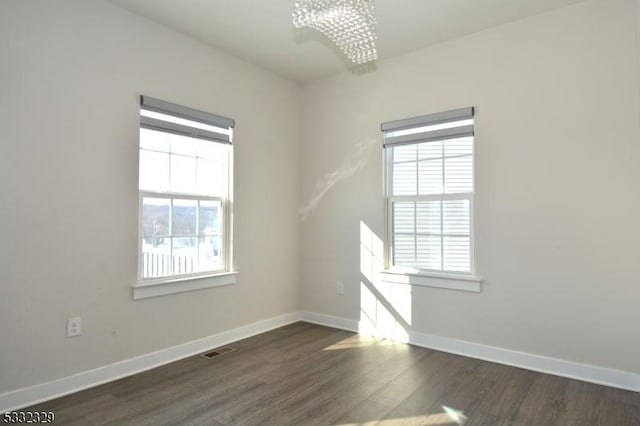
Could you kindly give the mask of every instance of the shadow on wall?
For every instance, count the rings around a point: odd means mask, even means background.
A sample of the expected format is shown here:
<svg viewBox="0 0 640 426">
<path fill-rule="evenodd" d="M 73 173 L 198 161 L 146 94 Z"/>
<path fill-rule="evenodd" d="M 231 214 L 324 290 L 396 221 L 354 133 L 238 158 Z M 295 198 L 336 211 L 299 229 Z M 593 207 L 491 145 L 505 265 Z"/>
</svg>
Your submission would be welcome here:
<svg viewBox="0 0 640 426">
<path fill-rule="evenodd" d="M 340 167 L 335 170 L 325 174 L 322 178 L 317 181 L 311 197 L 304 207 L 299 208 L 300 217 L 302 221 L 306 220 L 311 211 L 315 209 L 325 194 L 341 181 L 355 175 L 358 171 L 364 167 L 372 151 L 377 144 L 375 139 L 358 142 L 355 146 L 348 158 Z"/>
<path fill-rule="evenodd" d="M 412 320 L 412 289 L 410 285 L 384 282 L 379 276 L 384 267 L 384 248 L 382 239 L 371 230 L 364 222 L 360 221 L 360 270 L 361 274 L 360 291 L 360 332 L 392 339 L 398 341 L 405 342 L 409 341 L 409 332 Z"/>
</svg>

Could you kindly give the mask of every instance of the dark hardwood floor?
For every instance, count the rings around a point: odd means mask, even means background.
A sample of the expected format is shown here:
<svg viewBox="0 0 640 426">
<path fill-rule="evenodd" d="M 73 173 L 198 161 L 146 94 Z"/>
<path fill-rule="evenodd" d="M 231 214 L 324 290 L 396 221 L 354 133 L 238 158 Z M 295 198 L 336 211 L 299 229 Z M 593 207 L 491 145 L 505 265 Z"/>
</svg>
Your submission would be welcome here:
<svg viewBox="0 0 640 426">
<path fill-rule="evenodd" d="M 383 340 L 325 327 L 300 322 L 234 343 L 235 352 L 211 359 L 196 356 L 32 407 L 25 410 L 50 410 L 56 414 L 56 424 L 73 425 L 349 425 L 444 425 L 448 424 L 485 425 L 640 425 L 640 393 L 624 391 Z"/>
</svg>

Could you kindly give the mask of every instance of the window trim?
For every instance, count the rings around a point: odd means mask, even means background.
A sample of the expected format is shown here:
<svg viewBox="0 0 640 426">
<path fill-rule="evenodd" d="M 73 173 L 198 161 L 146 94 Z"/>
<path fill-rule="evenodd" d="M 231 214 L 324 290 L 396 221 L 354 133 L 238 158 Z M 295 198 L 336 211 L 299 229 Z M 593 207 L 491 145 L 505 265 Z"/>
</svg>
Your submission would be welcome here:
<svg viewBox="0 0 640 426">
<path fill-rule="evenodd" d="M 427 272 L 405 268 L 393 268 L 381 272 L 381 280 L 390 283 L 446 289 L 480 293 L 481 289 L 482 278 L 476 275 L 461 274 L 453 273 L 442 273 L 434 271 Z"/>
<path fill-rule="evenodd" d="M 383 140 L 386 132 L 397 130 L 422 127 L 449 121 L 458 121 L 469 112 L 474 120 L 474 125 L 464 126 L 462 130 L 465 134 L 470 130 L 473 138 L 472 163 L 472 189 L 471 193 L 404 196 L 393 196 L 393 165 L 392 146 L 398 145 L 418 144 L 424 142 L 452 139 L 452 137 L 435 137 L 431 138 L 406 136 L 394 137 L 397 142 L 388 146 L 383 144 L 383 184 L 385 208 L 385 218 L 384 269 L 381 273 L 381 279 L 387 282 L 474 292 L 480 292 L 483 279 L 477 275 L 476 269 L 477 265 L 475 245 L 475 220 L 474 201 L 476 190 L 476 162 L 475 109 L 474 107 L 384 123 L 380 126 L 383 133 Z M 393 239 L 393 202 L 401 201 L 448 200 L 446 199 L 460 199 L 469 200 L 469 210 L 470 272 L 460 272 L 426 269 L 410 268 L 393 265 L 392 253 Z M 440 135 L 437 131 L 431 134 Z"/>
<path fill-rule="evenodd" d="M 137 300 L 160 296 L 197 290 L 234 284 L 236 281 L 237 271 L 230 271 L 221 273 L 202 274 L 192 276 L 166 277 L 148 280 L 144 282 L 139 282 L 133 286 L 133 299 Z"/>
<path fill-rule="evenodd" d="M 178 192 L 141 190 L 138 185 L 138 213 L 137 280 L 132 286 L 132 298 L 136 300 L 182 292 L 227 285 L 235 283 L 238 272 L 234 270 L 233 251 L 233 192 L 234 184 L 233 180 L 234 172 L 233 128 L 235 124 L 234 120 L 144 96 L 140 96 L 140 103 L 139 110 L 149 110 L 182 118 L 222 127 L 228 126 L 229 134 L 222 137 L 212 138 L 206 133 L 200 135 L 196 129 L 192 134 L 173 132 L 174 123 L 158 121 L 166 125 L 152 128 L 151 130 L 177 134 L 181 136 L 203 139 L 213 143 L 228 145 L 226 162 L 227 170 L 227 180 L 226 197 Z M 188 274 L 175 275 L 147 278 L 143 278 L 142 240 L 144 236 L 142 217 L 143 212 L 142 205 L 143 197 L 155 197 L 173 199 L 204 200 L 220 201 L 223 218 L 222 229 L 221 250 L 222 266 L 218 269 Z M 138 129 L 138 136 L 141 129 L 149 128 L 146 124 L 147 118 L 141 115 Z M 138 170 L 141 165 L 138 160 Z"/>
</svg>

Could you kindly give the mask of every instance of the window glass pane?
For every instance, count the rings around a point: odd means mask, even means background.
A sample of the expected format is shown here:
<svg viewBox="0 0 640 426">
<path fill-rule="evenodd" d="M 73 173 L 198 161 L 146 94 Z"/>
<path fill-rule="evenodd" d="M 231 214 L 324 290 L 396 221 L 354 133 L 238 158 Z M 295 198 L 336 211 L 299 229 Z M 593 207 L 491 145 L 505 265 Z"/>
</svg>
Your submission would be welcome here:
<svg viewBox="0 0 640 426">
<path fill-rule="evenodd" d="M 445 158 L 445 193 L 465 193 L 473 191 L 472 170 L 472 156 L 466 156 L 464 157 Z"/>
<path fill-rule="evenodd" d="M 393 255 L 393 264 L 399 266 L 415 266 L 415 236 L 413 235 L 394 234 Z"/>
<path fill-rule="evenodd" d="M 469 200 L 448 200 L 443 202 L 443 233 L 445 234 L 470 235 L 470 219 Z"/>
<path fill-rule="evenodd" d="M 197 192 L 203 194 L 219 196 L 226 196 L 227 190 L 226 171 L 225 162 L 220 160 L 202 159 L 197 159 Z"/>
<path fill-rule="evenodd" d="M 443 183 L 442 162 L 442 158 L 432 160 L 423 160 L 418 163 L 418 178 L 419 194 L 421 195 L 436 194 L 443 194 Z"/>
<path fill-rule="evenodd" d="M 220 236 L 199 237 L 199 270 L 201 271 L 223 269 L 221 252 L 222 246 Z"/>
<path fill-rule="evenodd" d="M 441 234 L 441 201 L 420 202 L 416 203 L 416 224 L 418 233 L 436 234 L 437 235 Z"/>
<path fill-rule="evenodd" d="M 143 197 L 142 214 L 142 219 L 143 237 L 151 237 L 170 236 L 170 231 L 169 223 L 170 221 L 170 200 L 168 199 Z"/>
<path fill-rule="evenodd" d="M 171 271 L 170 260 L 170 238 L 144 238 L 142 241 L 142 270 L 141 274 L 143 278 L 149 278 L 160 277 L 170 275 Z"/>
<path fill-rule="evenodd" d="M 445 143 L 445 156 L 447 157 L 465 155 L 472 155 L 473 139 L 474 138 L 468 137 L 464 138 L 447 140 Z"/>
<path fill-rule="evenodd" d="M 440 270 L 442 269 L 441 242 L 440 236 L 417 235 L 417 252 L 416 267 L 423 269 Z"/>
<path fill-rule="evenodd" d="M 199 226 L 198 233 L 201 235 L 212 235 L 221 233 L 221 225 L 222 221 L 221 212 L 221 203 L 217 201 L 200 201 L 199 212 Z"/>
<path fill-rule="evenodd" d="M 198 139 L 185 136 L 170 134 L 166 134 L 170 136 L 171 144 L 171 152 L 174 154 L 179 154 L 192 157 L 197 157 L 197 151 L 200 140 Z"/>
<path fill-rule="evenodd" d="M 164 132 L 141 128 L 140 131 L 140 148 L 145 149 L 170 153 L 170 137 L 172 135 Z"/>
<path fill-rule="evenodd" d="M 174 199 L 172 212 L 173 212 L 172 234 L 175 236 L 183 236 L 196 235 L 196 218 L 197 200 L 192 200 Z"/>
<path fill-rule="evenodd" d="M 394 164 L 393 169 L 393 195 L 416 195 L 417 185 L 416 162 L 409 162 L 407 163 L 402 163 Z"/>
<path fill-rule="evenodd" d="M 416 145 L 400 145 L 392 148 L 393 152 L 393 161 L 394 163 L 410 161 L 417 161 L 417 149 Z"/>
<path fill-rule="evenodd" d="M 415 202 L 395 202 L 393 205 L 393 233 L 415 233 Z"/>
<path fill-rule="evenodd" d="M 229 145 L 221 143 L 211 142 L 202 140 L 198 140 L 197 153 L 198 157 L 206 159 L 222 159 L 227 157 L 228 153 Z"/>
<path fill-rule="evenodd" d="M 175 192 L 195 193 L 197 192 L 196 183 L 196 159 L 193 157 L 178 155 L 171 155 L 171 190 Z"/>
<path fill-rule="evenodd" d="M 470 272 L 470 237 L 453 237 L 449 236 L 443 238 L 444 254 L 444 270 L 458 272 Z"/>
<path fill-rule="evenodd" d="M 443 144 L 442 140 L 437 142 L 433 142 L 423 143 L 417 145 L 418 151 L 418 159 L 434 159 L 443 157 Z"/>
<path fill-rule="evenodd" d="M 140 189 L 154 191 L 167 191 L 169 188 L 169 154 L 146 150 L 140 149 L 139 185 Z"/>
<path fill-rule="evenodd" d="M 197 260 L 197 241 L 195 237 L 175 237 L 173 240 L 172 265 L 173 269 L 173 274 L 187 274 L 196 272 Z"/>
</svg>

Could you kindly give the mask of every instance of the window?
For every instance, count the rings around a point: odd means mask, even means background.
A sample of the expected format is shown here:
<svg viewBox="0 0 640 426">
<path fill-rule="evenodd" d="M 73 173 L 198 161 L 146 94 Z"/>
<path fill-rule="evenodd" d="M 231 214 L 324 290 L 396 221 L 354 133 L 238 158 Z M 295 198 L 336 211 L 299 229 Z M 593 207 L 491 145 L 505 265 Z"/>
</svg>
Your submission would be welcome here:
<svg viewBox="0 0 640 426">
<path fill-rule="evenodd" d="M 387 260 L 389 269 L 407 270 L 418 272 L 450 273 L 470 276 L 474 275 L 473 234 L 473 209 L 474 181 L 473 177 L 474 113 L 473 107 L 382 124 L 386 162 L 386 179 L 388 230 L 388 253 Z"/>
<path fill-rule="evenodd" d="M 142 285 L 160 281 L 203 277 L 231 271 L 230 237 L 232 141 L 233 120 L 147 97 L 142 95 L 140 111 L 139 180 L 139 280 Z"/>
</svg>

